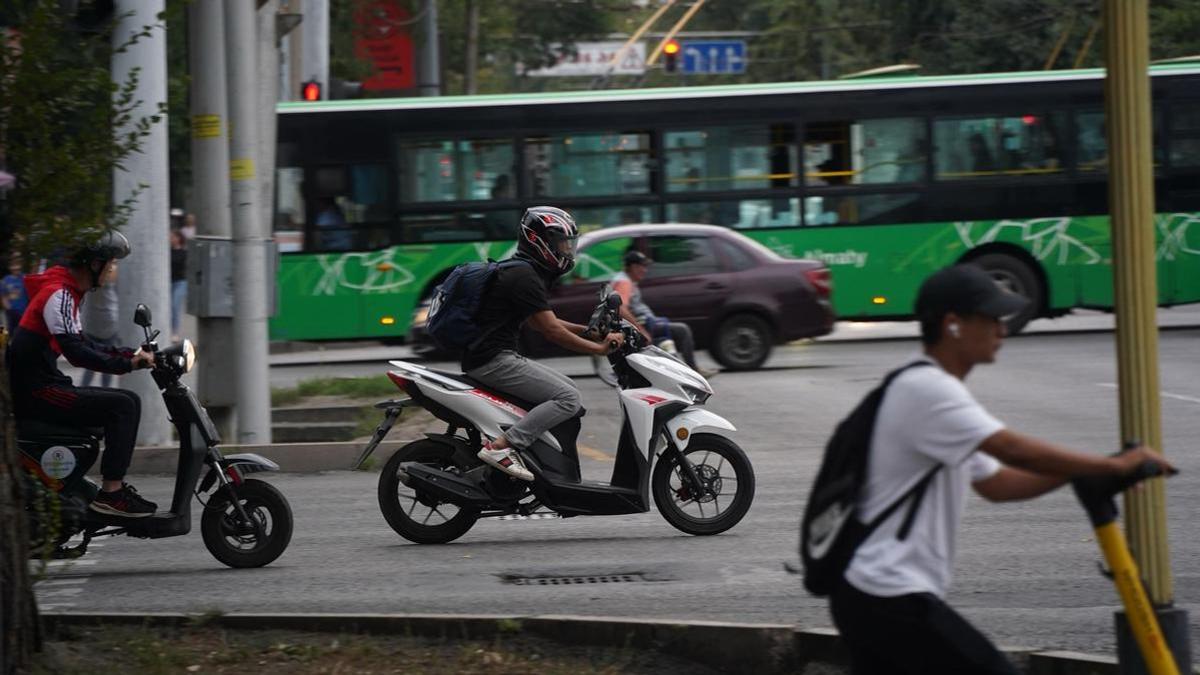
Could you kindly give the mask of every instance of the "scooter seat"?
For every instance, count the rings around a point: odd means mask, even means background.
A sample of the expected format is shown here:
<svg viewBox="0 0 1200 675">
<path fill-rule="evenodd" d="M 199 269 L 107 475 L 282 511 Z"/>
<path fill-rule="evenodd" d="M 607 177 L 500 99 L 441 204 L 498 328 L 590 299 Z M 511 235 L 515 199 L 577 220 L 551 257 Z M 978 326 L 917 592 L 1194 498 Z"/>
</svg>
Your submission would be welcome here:
<svg viewBox="0 0 1200 675">
<path fill-rule="evenodd" d="M 430 371 L 442 376 L 462 383 L 509 402 L 528 411 L 538 404 L 492 388 L 475 380 L 464 373 L 429 369 Z"/>
<path fill-rule="evenodd" d="M 56 424 L 34 419 L 17 420 L 17 434 L 19 440 L 31 440 L 46 438 L 76 440 L 88 442 L 104 438 L 104 429 L 100 427 L 85 427 Z"/>
</svg>

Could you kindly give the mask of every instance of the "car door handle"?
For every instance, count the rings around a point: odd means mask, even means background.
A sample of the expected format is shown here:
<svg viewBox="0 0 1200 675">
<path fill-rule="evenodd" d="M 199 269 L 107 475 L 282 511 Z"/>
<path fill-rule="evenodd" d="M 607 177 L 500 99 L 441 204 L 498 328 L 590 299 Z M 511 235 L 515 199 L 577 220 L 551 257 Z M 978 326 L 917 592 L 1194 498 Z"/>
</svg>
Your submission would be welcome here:
<svg viewBox="0 0 1200 675">
<path fill-rule="evenodd" d="M 704 289 L 711 290 L 724 290 L 728 287 L 726 285 L 718 282 L 709 282 L 704 285 Z"/>
</svg>

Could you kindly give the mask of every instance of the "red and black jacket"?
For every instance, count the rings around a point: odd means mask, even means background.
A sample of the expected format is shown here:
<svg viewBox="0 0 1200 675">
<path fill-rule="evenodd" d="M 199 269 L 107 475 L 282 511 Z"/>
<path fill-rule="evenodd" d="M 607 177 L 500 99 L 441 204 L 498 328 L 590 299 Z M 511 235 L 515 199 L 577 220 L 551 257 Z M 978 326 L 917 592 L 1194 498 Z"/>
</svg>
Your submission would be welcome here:
<svg viewBox="0 0 1200 675">
<path fill-rule="evenodd" d="M 11 337 L 6 356 L 14 402 L 18 409 L 28 397 L 37 396 L 47 388 L 73 388 L 72 380 L 57 368 L 57 359 L 61 354 L 74 366 L 107 373 L 124 374 L 132 370 L 132 351 L 99 345 L 84 335 L 79 317 L 79 309 L 84 296 L 66 267 L 54 266 L 40 274 L 31 274 L 24 277 L 29 302 L 17 329 Z"/>
</svg>

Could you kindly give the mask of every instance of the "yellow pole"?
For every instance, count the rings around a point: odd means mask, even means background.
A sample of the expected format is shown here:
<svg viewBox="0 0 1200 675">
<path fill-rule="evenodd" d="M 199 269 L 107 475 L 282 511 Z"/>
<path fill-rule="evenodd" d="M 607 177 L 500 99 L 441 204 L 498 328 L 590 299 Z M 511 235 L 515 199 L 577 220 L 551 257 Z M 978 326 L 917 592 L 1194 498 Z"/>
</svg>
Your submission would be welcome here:
<svg viewBox="0 0 1200 675">
<path fill-rule="evenodd" d="M 1077 15 L 1072 14 L 1069 19 L 1059 39 L 1054 46 L 1043 67 L 1043 70 L 1050 70 L 1053 66 L 1066 42 L 1069 37 Z"/>
<path fill-rule="evenodd" d="M 668 42 L 672 40 L 675 36 L 700 8 L 707 0 L 697 0 L 672 28 L 666 34 L 646 61 L 646 65 L 649 66 L 654 64 Z"/>
<path fill-rule="evenodd" d="M 1092 44 L 1100 28 L 1101 21 L 1097 19 L 1093 24 L 1086 37 L 1085 40 L 1078 53 L 1073 64 L 1073 69 L 1079 69 L 1088 55 Z"/>
<path fill-rule="evenodd" d="M 1112 228 L 1120 419 L 1123 442 L 1137 439 L 1157 449 L 1162 450 L 1156 317 L 1157 289 L 1155 258 L 1154 193 L 1152 158 L 1152 125 L 1148 68 L 1149 55 L 1148 12 L 1147 0 L 1105 0 L 1106 115 L 1110 164 L 1110 205 Z M 1125 496 L 1126 522 L 1133 556 L 1146 577 L 1151 601 L 1160 606 L 1169 605 L 1173 599 L 1166 528 L 1163 479 L 1147 480 L 1145 489 L 1128 491 Z"/>
</svg>

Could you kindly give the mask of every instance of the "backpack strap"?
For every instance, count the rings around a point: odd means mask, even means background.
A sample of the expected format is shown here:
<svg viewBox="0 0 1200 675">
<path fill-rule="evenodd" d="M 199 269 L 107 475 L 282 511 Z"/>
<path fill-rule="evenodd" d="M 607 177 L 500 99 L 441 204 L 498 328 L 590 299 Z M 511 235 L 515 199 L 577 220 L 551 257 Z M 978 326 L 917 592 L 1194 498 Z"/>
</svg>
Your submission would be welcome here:
<svg viewBox="0 0 1200 675">
<path fill-rule="evenodd" d="M 898 498 L 874 519 L 867 526 L 865 538 L 885 521 L 904 503 L 911 500 L 908 512 L 897 534 L 897 539 L 901 541 L 906 539 L 912 527 L 926 491 L 935 475 L 944 466 L 940 463 L 931 469 L 911 488 Z M 923 358 L 891 371 L 885 378 L 881 388 L 885 390 L 898 375 L 914 367 L 933 364 Z M 881 398 L 880 407 L 883 407 Z"/>
</svg>

